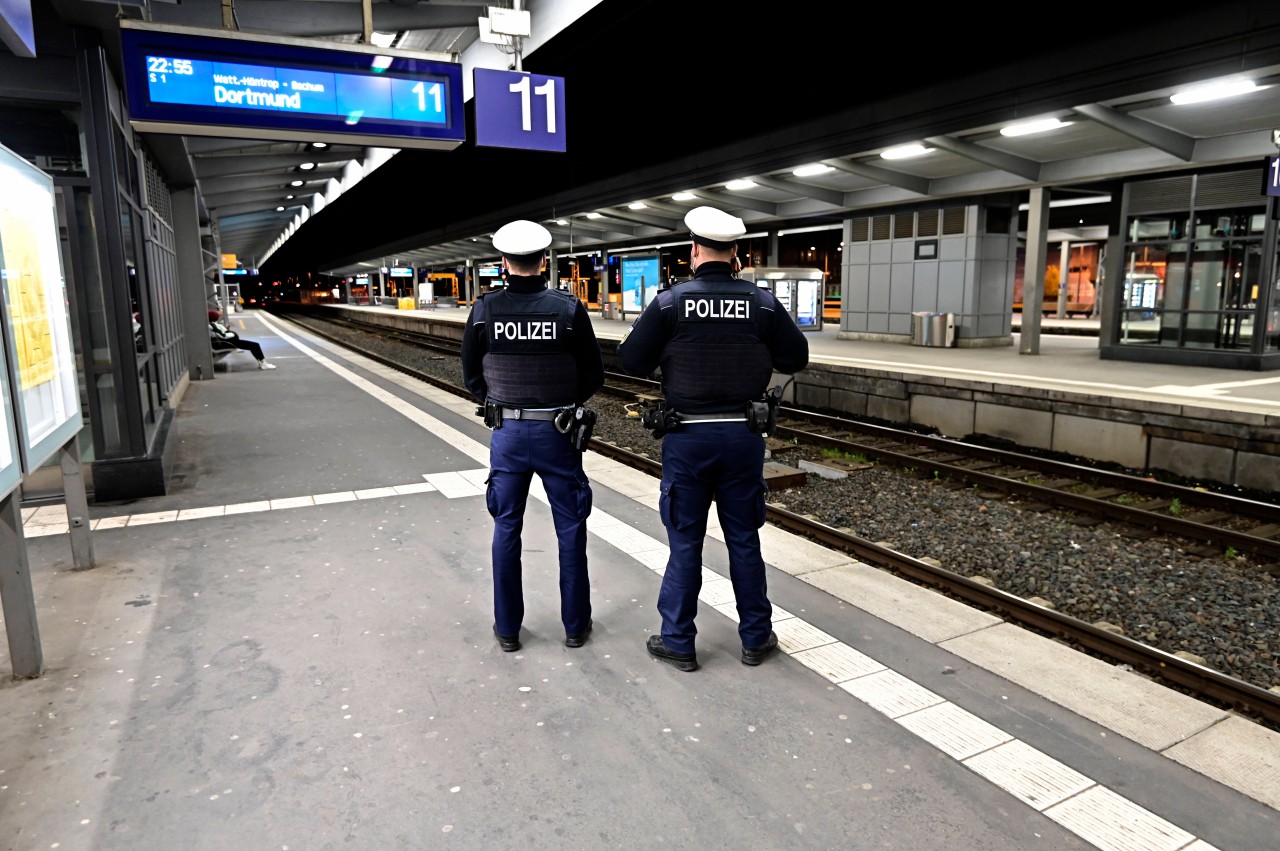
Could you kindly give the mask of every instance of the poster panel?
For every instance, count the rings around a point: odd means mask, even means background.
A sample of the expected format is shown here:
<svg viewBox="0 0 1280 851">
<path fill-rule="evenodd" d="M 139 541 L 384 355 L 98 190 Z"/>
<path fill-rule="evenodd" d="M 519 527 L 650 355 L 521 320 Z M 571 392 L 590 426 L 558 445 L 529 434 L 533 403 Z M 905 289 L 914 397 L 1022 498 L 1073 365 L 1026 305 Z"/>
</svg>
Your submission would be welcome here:
<svg viewBox="0 0 1280 851">
<path fill-rule="evenodd" d="M 621 261 L 622 310 L 626 312 L 641 312 L 656 296 L 661 286 L 660 275 L 660 259 L 658 255 L 644 255 L 642 256 L 622 256 Z"/>
<path fill-rule="evenodd" d="M 23 470 L 28 474 L 40 467 L 82 428 L 68 303 L 60 251 L 53 182 L 50 177 L 8 149 L 0 145 L 0 303 L 9 387 L 18 428 L 18 442 Z"/>
<path fill-rule="evenodd" d="M 17 423 L 13 408 L 9 387 L 9 375 L 3 346 L 0 346 L 0 498 L 6 497 L 14 491 L 21 481 L 22 472 L 18 450 Z"/>
</svg>

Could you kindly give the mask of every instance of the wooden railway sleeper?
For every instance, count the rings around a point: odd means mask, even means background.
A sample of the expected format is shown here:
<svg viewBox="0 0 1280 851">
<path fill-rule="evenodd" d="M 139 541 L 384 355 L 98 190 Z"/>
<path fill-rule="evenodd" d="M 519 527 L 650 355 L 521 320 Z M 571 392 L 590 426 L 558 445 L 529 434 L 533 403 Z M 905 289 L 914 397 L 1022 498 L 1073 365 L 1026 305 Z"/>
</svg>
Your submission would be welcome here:
<svg viewBox="0 0 1280 851">
<path fill-rule="evenodd" d="M 1105 500 L 1125 493 L 1124 490 L 1116 488 L 1102 488 L 1097 490 L 1087 491 L 1081 494 L 1084 497 L 1097 500 Z"/>
<path fill-rule="evenodd" d="M 1271 539 L 1280 536 L 1280 524 L 1266 524 L 1253 528 L 1255 529 L 1248 530 L 1248 534 L 1261 539 Z"/>
</svg>

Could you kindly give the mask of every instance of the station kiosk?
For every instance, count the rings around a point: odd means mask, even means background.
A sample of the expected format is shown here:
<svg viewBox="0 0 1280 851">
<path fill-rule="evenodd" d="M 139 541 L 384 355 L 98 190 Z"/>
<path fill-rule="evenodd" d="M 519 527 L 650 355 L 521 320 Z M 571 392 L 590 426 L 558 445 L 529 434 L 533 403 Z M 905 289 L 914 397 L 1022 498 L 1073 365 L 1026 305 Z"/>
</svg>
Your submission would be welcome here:
<svg viewBox="0 0 1280 851">
<path fill-rule="evenodd" d="M 825 272 L 816 268 L 794 267 L 748 267 L 739 272 L 739 277 L 756 282 L 760 286 L 769 289 L 787 310 L 802 331 L 821 330 L 823 323 L 823 310 L 825 286 Z"/>
</svg>

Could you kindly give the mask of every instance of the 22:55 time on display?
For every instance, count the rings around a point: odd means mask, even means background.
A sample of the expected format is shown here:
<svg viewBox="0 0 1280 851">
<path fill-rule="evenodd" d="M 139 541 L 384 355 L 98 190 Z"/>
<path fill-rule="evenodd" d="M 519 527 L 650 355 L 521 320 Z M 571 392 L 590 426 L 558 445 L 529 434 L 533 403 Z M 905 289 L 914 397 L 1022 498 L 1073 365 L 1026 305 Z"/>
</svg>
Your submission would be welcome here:
<svg viewBox="0 0 1280 851">
<path fill-rule="evenodd" d="M 148 71 L 150 82 L 158 82 L 158 75 L 172 74 L 177 75 L 194 75 L 193 60 L 153 56 L 148 56 L 147 61 Z"/>
</svg>

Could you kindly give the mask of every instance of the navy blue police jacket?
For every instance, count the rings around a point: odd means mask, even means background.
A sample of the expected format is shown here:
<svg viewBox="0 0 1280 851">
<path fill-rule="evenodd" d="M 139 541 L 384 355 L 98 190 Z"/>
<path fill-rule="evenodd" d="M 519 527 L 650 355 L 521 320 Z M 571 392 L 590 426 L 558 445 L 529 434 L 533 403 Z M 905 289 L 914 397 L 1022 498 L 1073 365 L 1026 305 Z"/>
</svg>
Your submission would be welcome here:
<svg viewBox="0 0 1280 851">
<path fill-rule="evenodd" d="M 512 407 L 543 408 L 585 403 L 603 384 L 603 363 L 599 344 L 584 305 L 574 295 L 547 287 L 543 276 L 512 276 L 504 289 L 479 295 L 465 324 L 461 355 L 464 384 L 480 402 L 490 401 Z"/>
<path fill-rule="evenodd" d="M 659 293 L 631 326 L 617 349 L 622 366 L 631 375 L 647 375 L 660 368 L 665 400 L 669 406 L 688 414 L 743 412 L 748 402 L 762 398 L 774 372 L 793 374 L 808 365 L 808 340 L 774 294 L 752 282 L 734 277 L 729 262 L 701 263 L 692 279 Z"/>
</svg>

